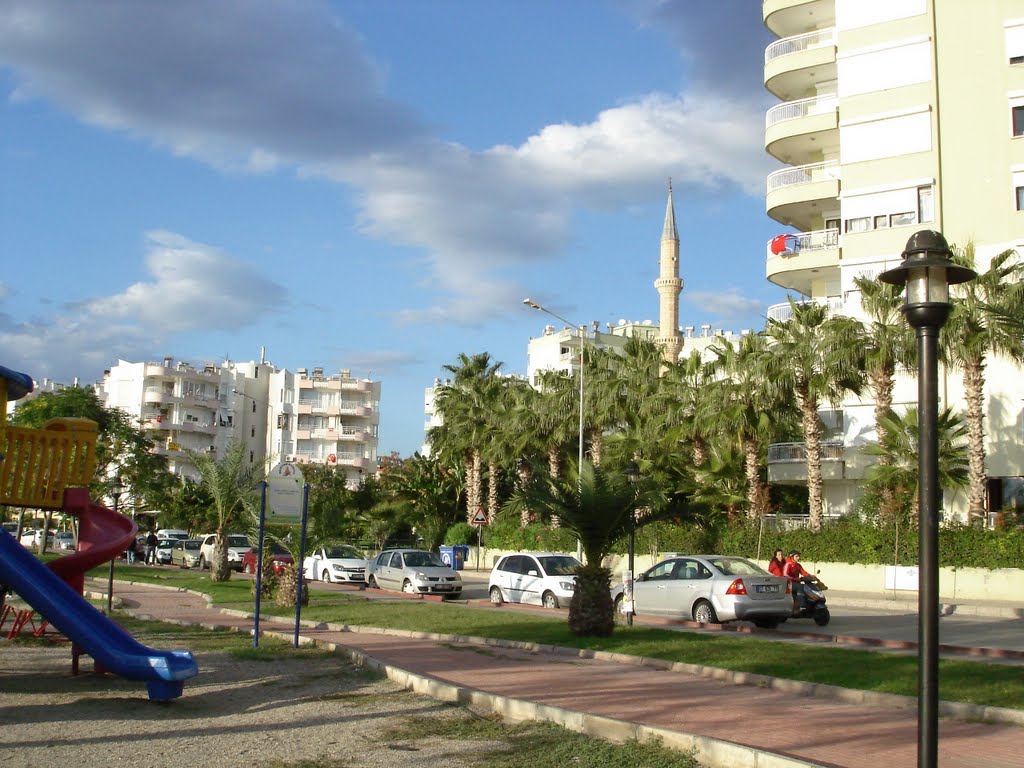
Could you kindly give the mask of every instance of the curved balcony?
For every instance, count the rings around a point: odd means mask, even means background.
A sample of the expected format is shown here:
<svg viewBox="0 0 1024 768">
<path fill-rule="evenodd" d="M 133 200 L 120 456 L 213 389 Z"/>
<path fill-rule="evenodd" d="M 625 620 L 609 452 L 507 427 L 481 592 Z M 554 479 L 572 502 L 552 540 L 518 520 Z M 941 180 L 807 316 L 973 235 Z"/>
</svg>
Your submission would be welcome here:
<svg viewBox="0 0 1024 768">
<path fill-rule="evenodd" d="M 838 156 L 839 144 L 838 113 L 839 101 L 837 95 L 832 94 L 786 102 L 773 107 L 766 112 L 765 147 L 768 152 L 781 161 L 789 165 L 800 165 L 831 156 Z"/>
<path fill-rule="evenodd" d="M 793 315 L 793 307 L 788 301 L 769 306 L 766 313 L 768 319 L 783 323 L 788 321 Z M 817 299 L 809 300 L 810 303 L 826 304 L 829 316 L 842 313 L 844 305 L 842 298 L 838 297 L 829 297 L 824 299 Z M 808 303 L 808 301 L 796 301 L 797 305 Z"/>
<path fill-rule="evenodd" d="M 812 295 L 813 282 L 829 278 L 828 271 L 838 271 L 840 257 L 839 232 L 836 228 L 816 231 L 780 235 L 767 242 L 766 278 L 773 283 L 806 296 Z"/>
<path fill-rule="evenodd" d="M 826 203 L 833 202 L 838 210 L 837 198 L 840 190 L 840 165 L 835 160 L 776 170 L 767 177 L 766 209 L 769 216 L 781 223 L 801 230 L 810 228 L 816 221 L 820 221 L 823 208 Z"/>
<path fill-rule="evenodd" d="M 147 387 L 144 392 L 143 397 L 143 403 L 148 404 L 175 403 L 182 401 L 180 397 L 176 396 L 173 392 L 169 392 L 158 387 Z"/>
<path fill-rule="evenodd" d="M 762 4 L 762 16 L 765 24 L 777 37 L 788 37 L 815 29 L 835 26 L 835 0 L 764 0 Z"/>
<path fill-rule="evenodd" d="M 779 443 L 769 445 L 767 459 L 769 482 L 781 484 L 802 484 L 807 482 L 806 459 L 806 442 L 797 443 Z M 829 440 L 820 442 L 822 476 L 826 480 L 839 480 L 845 478 L 845 448 L 842 442 Z"/>
<path fill-rule="evenodd" d="M 837 76 L 836 61 L 836 35 L 834 27 L 812 31 L 777 40 L 768 46 L 765 51 L 764 80 L 765 87 L 776 96 L 785 101 L 797 99 L 814 93 L 818 83 L 835 80 Z"/>
</svg>

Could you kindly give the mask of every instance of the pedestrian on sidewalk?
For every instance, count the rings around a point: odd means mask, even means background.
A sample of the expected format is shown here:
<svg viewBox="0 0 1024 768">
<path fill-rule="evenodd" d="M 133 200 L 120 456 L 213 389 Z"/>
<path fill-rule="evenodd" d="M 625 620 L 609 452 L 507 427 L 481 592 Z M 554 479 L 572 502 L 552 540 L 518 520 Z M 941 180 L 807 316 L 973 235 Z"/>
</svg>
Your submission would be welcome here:
<svg viewBox="0 0 1024 768">
<path fill-rule="evenodd" d="M 155 531 L 150 530 L 146 539 L 145 563 L 148 565 L 157 565 L 156 549 L 159 542 Z"/>
</svg>

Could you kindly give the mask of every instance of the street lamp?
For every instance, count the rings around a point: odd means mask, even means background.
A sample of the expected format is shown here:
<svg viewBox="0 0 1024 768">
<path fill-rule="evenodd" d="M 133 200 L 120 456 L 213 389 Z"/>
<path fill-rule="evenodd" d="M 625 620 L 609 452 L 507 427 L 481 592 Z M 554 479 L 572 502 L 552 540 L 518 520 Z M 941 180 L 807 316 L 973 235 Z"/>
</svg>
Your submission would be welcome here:
<svg viewBox="0 0 1024 768">
<path fill-rule="evenodd" d="M 582 471 L 584 448 L 584 355 L 585 326 L 578 326 L 543 306 L 533 301 L 529 298 L 524 298 L 523 303 L 529 307 L 545 313 L 572 327 L 578 328 L 580 340 L 579 371 L 579 429 L 578 452 L 578 476 Z"/>
<path fill-rule="evenodd" d="M 636 511 L 635 506 L 631 506 L 630 511 L 628 546 L 628 564 L 630 593 L 629 608 L 627 612 L 627 625 L 632 626 L 634 613 L 632 598 L 632 593 L 634 578 L 635 541 L 636 519 Z M 627 480 L 634 489 L 639 480 L 639 470 L 637 464 L 631 460 L 625 467 L 625 475 Z"/>
<path fill-rule="evenodd" d="M 113 500 L 113 512 L 117 515 L 119 506 L 119 500 L 125 489 L 122 483 L 120 474 L 114 476 L 113 483 L 110 490 L 110 494 Z M 107 603 L 106 607 L 108 616 L 112 611 L 112 596 L 114 572 L 115 554 L 110 561 L 109 566 L 108 575 Z M 134 547 L 135 543 L 133 540 L 129 546 Z"/>
<path fill-rule="evenodd" d="M 966 282 L 977 276 L 973 270 L 954 264 L 949 257 L 951 252 L 943 235 L 936 231 L 922 230 L 911 236 L 902 255 L 902 265 L 878 275 L 881 282 L 906 288 L 904 314 L 909 325 L 915 329 L 918 343 L 918 390 L 919 432 L 918 440 L 919 560 L 919 605 L 918 768 L 936 768 L 938 753 L 938 532 L 941 491 L 938 482 L 938 391 L 937 352 L 938 332 L 950 316 L 949 285 Z"/>
</svg>

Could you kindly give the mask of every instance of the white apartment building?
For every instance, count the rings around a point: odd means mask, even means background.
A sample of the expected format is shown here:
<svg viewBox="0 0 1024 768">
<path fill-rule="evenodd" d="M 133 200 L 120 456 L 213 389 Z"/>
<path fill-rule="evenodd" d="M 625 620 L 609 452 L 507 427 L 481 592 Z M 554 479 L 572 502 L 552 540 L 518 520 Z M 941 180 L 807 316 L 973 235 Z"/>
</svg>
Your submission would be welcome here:
<svg viewBox="0 0 1024 768">
<path fill-rule="evenodd" d="M 941 231 L 952 245 L 974 241 L 982 272 L 993 255 L 1011 247 L 1024 255 L 1024 0 L 763 0 L 763 22 L 777 38 L 765 51 L 764 84 L 781 101 L 766 112 L 765 150 L 787 166 L 767 177 L 766 210 L 782 227 L 766 248 L 766 277 L 808 301 L 825 302 L 836 312 L 862 317 L 854 277 L 871 276 L 898 265 L 908 238 L 921 228 Z M 1024 378 L 1017 367 L 990 357 L 985 396 L 989 510 L 997 510 L 1017 497 L 1024 486 Z M 833 425 L 832 441 L 825 451 L 826 514 L 834 516 L 851 511 L 868 463 L 859 448 L 876 439 L 872 401 L 851 399 L 825 417 Z M 773 446 L 769 456 L 769 480 L 775 483 L 806 483 L 802 445 Z M 959 371 L 939 369 L 942 404 L 957 407 L 964 400 Z M 916 379 L 904 374 L 897 385 L 895 408 L 917 405 Z M 944 507 L 958 517 L 966 512 L 966 494 L 947 495 Z M 769 309 L 769 316 L 785 320 L 788 305 Z"/>
<path fill-rule="evenodd" d="M 311 375 L 303 367 L 294 373 L 277 368 L 261 357 L 260 362 L 207 364 L 200 368 L 167 356 L 162 362 L 117 362 L 96 386 L 100 397 L 108 407 L 117 407 L 134 417 L 156 443 L 156 452 L 167 457 L 171 472 L 185 477 L 197 476 L 188 452 L 206 452 L 217 457 L 231 441 L 244 443 L 251 463 L 266 465 L 268 471 L 281 462 L 301 463 L 316 462 L 338 467 L 350 485 L 357 485 L 362 475 L 376 472 L 379 416 L 380 382 L 353 379 L 347 370 L 325 377 L 322 368 L 314 368 Z"/>
</svg>

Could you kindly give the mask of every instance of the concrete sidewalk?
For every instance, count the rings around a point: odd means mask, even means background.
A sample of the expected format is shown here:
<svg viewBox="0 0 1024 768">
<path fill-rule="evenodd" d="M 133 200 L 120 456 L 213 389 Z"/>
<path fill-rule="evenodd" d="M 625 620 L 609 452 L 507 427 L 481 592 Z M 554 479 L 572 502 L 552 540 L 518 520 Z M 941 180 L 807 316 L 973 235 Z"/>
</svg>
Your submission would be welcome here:
<svg viewBox="0 0 1024 768">
<path fill-rule="evenodd" d="M 661 737 L 667 745 L 695 750 L 699 760 L 710 768 L 785 768 L 810 765 L 849 768 L 914 766 L 917 757 L 916 699 L 859 692 L 613 654 L 591 653 L 518 643 L 341 626 L 316 625 L 301 628 L 301 637 L 343 651 L 413 690 L 438 698 L 487 708 L 513 720 L 543 719 L 604 738 L 620 739 Z M 1020 768 L 1024 749 L 1024 713 L 959 705 L 944 705 L 940 731 L 940 765 L 944 768 Z M 210 609 L 201 595 L 145 585 L 119 583 L 115 592 L 133 614 L 171 621 L 252 631 L 251 615 Z M 294 623 L 263 616 L 260 629 L 292 639 Z M 1008 723 L 989 722 L 1003 716 Z"/>
</svg>

